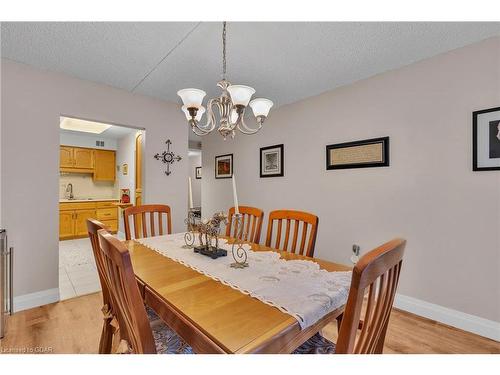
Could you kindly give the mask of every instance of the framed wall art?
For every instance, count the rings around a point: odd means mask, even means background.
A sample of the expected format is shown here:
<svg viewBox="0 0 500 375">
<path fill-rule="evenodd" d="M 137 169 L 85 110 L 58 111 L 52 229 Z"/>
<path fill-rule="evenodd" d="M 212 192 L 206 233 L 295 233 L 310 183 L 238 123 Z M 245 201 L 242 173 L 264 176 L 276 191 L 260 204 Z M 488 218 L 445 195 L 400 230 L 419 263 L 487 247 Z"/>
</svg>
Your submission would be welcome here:
<svg viewBox="0 0 500 375">
<path fill-rule="evenodd" d="M 500 107 L 487 109 L 473 112 L 473 171 L 479 171 L 500 170 Z"/>
<path fill-rule="evenodd" d="M 227 154 L 225 155 L 220 155 L 215 157 L 215 178 L 218 179 L 227 178 L 231 178 L 233 173 L 233 154 Z"/>
<path fill-rule="evenodd" d="M 277 177 L 284 176 L 284 145 L 282 144 L 260 148 L 260 177 Z"/>
<path fill-rule="evenodd" d="M 201 179 L 201 167 L 196 167 L 195 170 L 195 178 L 197 179 Z"/>
<path fill-rule="evenodd" d="M 389 166 L 389 137 L 377 138 L 343 143 L 328 145 L 326 147 L 326 170 L 375 167 L 385 167 Z"/>
</svg>

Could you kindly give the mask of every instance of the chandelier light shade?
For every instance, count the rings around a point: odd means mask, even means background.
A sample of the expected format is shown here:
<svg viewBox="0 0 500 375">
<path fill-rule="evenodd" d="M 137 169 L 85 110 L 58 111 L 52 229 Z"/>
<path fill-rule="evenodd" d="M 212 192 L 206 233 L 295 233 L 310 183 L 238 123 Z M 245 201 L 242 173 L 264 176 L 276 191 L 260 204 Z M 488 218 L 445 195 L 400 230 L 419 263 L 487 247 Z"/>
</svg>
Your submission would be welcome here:
<svg viewBox="0 0 500 375">
<path fill-rule="evenodd" d="M 251 107 L 255 117 L 257 117 L 262 116 L 267 117 L 270 110 L 273 105 L 273 103 L 271 100 L 263 98 L 257 98 L 252 100 L 249 104 L 250 108 Z"/>
<path fill-rule="evenodd" d="M 241 85 L 231 85 L 226 88 L 232 98 L 233 105 L 241 105 L 246 107 L 255 91 L 252 87 Z"/>
<path fill-rule="evenodd" d="M 222 91 L 221 95 L 215 98 L 209 99 L 206 106 L 206 111 L 203 105 L 203 100 L 206 95 L 205 91 L 194 88 L 190 88 L 179 90 L 177 94 L 179 95 L 183 103 L 181 109 L 186 116 L 188 123 L 195 134 L 202 136 L 210 133 L 217 127 L 218 132 L 225 138 L 229 135 L 234 138 L 236 129 L 245 134 L 249 135 L 254 134 L 260 130 L 263 124 L 266 119 L 273 104 L 271 100 L 262 98 L 258 98 L 251 100 L 256 91 L 251 87 L 243 85 L 233 85 L 225 79 L 226 71 L 226 22 L 223 22 L 223 29 L 222 37 L 223 45 L 223 67 L 222 80 L 216 84 Z M 249 105 L 251 107 L 257 124 L 257 128 L 252 128 L 246 125 L 244 118 L 246 109 Z M 201 126 L 200 122 L 205 112 L 207 113 L 207 119 L 205 124 Z M 218 110 L 218 124 L 215 114 L 214 109 Z"/>
<path fill-rule="evenodd" d="M 188 89 L 183 89 L 178 91 L 177 93 L 181 98 L 183 102 L 184 105 L 188 108 L 192 107 L 199 108 L 202 104 L 203 100 L 207 93 L 202 90 L 197 89 L 193 88 L 186 88 Z"/>
</svg>

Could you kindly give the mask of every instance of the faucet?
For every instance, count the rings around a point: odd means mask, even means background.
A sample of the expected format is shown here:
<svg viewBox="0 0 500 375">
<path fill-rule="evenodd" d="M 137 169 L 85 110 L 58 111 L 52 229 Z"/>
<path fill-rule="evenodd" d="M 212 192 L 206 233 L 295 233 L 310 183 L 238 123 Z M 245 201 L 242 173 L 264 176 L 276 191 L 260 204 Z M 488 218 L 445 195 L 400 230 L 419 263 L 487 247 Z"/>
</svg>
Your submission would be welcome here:
<svg viewBox="0 0 500 375">
<path fill-rule="evenodd" d="M 73 191 L 73 185 L 70 183 L 68 183 L 66 189 L 65 193 L 68 194 L 69 192 L 69 199 L 73 199 L 74 198 Z"/>
</svg>

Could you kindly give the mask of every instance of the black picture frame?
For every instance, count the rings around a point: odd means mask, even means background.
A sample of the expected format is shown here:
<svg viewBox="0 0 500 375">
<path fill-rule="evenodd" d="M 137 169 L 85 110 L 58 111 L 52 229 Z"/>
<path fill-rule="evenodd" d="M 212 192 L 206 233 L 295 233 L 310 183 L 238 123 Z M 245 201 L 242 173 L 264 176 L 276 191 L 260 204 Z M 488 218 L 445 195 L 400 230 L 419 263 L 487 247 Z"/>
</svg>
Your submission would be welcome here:
<svg viewBox="0 0 500 375">
<path fill-rule="evenodd" d="M 493 112 L 500 112 L 500 107 L 496 107 L 487 109 L 475 111 L 472 114 L 472 125 L 473 130 L 472 139 L 473 143 L 472 147 L 473 157 L 473 171 L 485 171 L 500 170 L 500 166 L 494 166 L 482 167 L 478 165 L 478 153 L 479 149 L 478 144 L 478 116 L 482 114 Z"/>
<path fill-rule="evenodd" d="M 268 146 L 260 148 L 260 177 L 262 178 L 273 177 L 280 177 L 284 176 L 284 144 L 277 144 L 279 145 Z M 279 167 L 277 172 L 275 173 L 268 173 L 266 174 L 263 170 L 263 155 L 266 151 L 271 150 L 276 148 L 279 153 Z"/>
<path fill-rule="evenodd" d="M 326 170 L 346 169 L 359 168 L 382 167 L 387 167 L 390 165 L 389 136 L 385 137 L 375 138 L 370 139 L 327 145 L 326 148 Z M 333 165 L 331 162 L 331 155 L 330 150 L 334 149 L 345 148 L 374 144 L 378 144 L 378 143 L 382 144 L 383 149 L 382 152 L 382 161 L 378 162 L 353 163 L 349 163 L 337 165 Z"/>
<path fill-rule="evenodd" d="M 199 179 L 203 178 L 201 176 L 201 165 L 200 167 L 196 167 L 195 170 L 195 179 Z"/>
<path fill-rule="evenodd" d="M 223 154 L 225 155 L 221 155 L 215 156 L 215 177 L 216 179 L 220 179 L 231 178 L 233 174 L 233 154 Z M 229 174 L 225 174 L 221 175 L 218 172 L 218 159 L 228 159 L 230 160 L 229 165 L 229 170 L 230 170 Z"/>
</svg>

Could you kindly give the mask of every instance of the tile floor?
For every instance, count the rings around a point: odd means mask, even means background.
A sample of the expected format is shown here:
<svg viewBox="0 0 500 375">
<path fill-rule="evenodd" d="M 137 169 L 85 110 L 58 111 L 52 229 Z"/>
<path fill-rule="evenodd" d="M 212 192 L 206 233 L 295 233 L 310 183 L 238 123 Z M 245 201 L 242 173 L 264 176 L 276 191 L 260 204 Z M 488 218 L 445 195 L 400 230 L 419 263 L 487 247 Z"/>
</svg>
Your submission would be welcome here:
<svg viewBox="0 0 500 375">
<path fill-rule="evenodd" d="M 59 281 L 60 299 L 63 300 L 95 292 L 101 289 L 94 259 L 89 239 L 85 238 L 82 239 L 61 241 L 59 244 Z"/>
<path fill-rule="evenodd" d="M 93 254 L 90 242 L 88 238 L 69 240 L 59 242 L 59 283 L 60 299 L 63 300 L 96 292 L 101 290 L 100 284 Z M 124 239 L 124 235 L 119 233 L 117 238 Z"/>
</svg>

